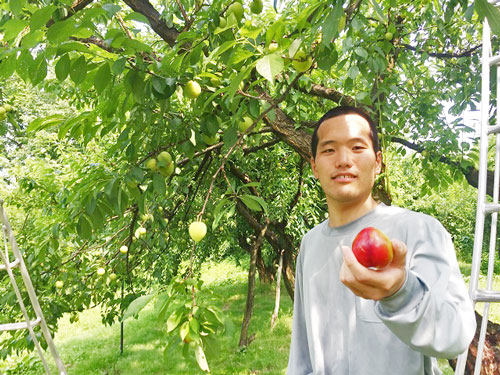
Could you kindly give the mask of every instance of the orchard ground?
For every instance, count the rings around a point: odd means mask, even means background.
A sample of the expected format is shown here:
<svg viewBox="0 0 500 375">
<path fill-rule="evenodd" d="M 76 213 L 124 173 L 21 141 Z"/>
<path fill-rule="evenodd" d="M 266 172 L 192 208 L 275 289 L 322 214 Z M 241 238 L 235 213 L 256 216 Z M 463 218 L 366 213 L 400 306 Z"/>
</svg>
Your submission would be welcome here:
<svg viewBox="0 0 500 375">
<path fill-rule="evenodd" d="M 99 309 L 95 308 L 82 312 L 79 317 L 79 321 L 71 324 L 67 315 L 59 323 L 60 328 L 54 339 L 68 371 L 68 375 L 153 375 L 158 374 L 181 375 L 195 375 L 202 374 L 193 359 L 185 360 L 180 352 L 171 353 L 168 357 L 164 357 L 165 337 L 156 320 L 155 306 L 152 302 L 140 314 L 138 319 L 129 319 L 125 321 L 124 353 L 120 356 L 120 325 L 102 326 Z M 233 262 L 225 261 L 217 264 L 210 264 L 203 267 L 202 276 L 205 283 L 204 293 L 210 301 L 221 309 L 234 325 L 233 335 L 222 337 L 218 357 L 208 358 L 212 375 L 254 375 L 258 374 L 277 375 L 286 374 L 292 319 L 292 303 L 282 286 L 280 311 L 279 318 L 274 329 L 270 331 L 270 319 L 274 306 L 274 286 L 257 282 L 256 288 L 254 314 L 250 326 L 250 334 L 255 333 L 255 340 L 246 348 L 238 350 L 238 343 L 246 297 L 247 274 L 246 265 L 237 265 Z M 0 361 L 0 373 L 7 375 L 40 375 L 44 373 L 42 365 L 36 354 L 32 353 L 9 358 L 5 361 Z M 490 320 L 500 322 L 500 308 L 496 305 L 492 305 Z M 445 375 L 452 375 L 453 373 L 446 360 L 440 360 L 440 366 Z M 462 264 L 462 272 L 466 275 L 470 274 L 470 265 Z M 495 279 L 495 287 L 500 289 L 500 276 Z M 482 306 L 478 306 L 478 311 L 482 314 Z"/>
</svg>

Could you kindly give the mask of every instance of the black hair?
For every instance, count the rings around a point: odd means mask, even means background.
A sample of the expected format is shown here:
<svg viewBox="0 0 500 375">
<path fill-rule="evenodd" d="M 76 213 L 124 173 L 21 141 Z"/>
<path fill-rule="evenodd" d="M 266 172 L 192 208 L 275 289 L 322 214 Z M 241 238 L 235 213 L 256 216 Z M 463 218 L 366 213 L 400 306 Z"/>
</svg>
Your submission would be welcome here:
<svg viewBox="0 0 500 375">
<path fill-rule="evenodd" d="M 319 141 L 317 133 L 320 126 L 323 122 L 331 118 L 337 117 L 343 115 L 352 114 L 356 114 L 364 118 L 369 123 L 372 143 L 375 154 L 380 151 L 380 147 L 378 135 L 377 131 L 376 126 L 372 119 L 365 111 L 360 108 L 353 106 L 345 105 L 336 107 L 330 110 L 321 117 L 318 121 L 312 134 L 311 147 L 312 154 L 314 160 L 316 156 L 318 143 Z"/>
</svg>

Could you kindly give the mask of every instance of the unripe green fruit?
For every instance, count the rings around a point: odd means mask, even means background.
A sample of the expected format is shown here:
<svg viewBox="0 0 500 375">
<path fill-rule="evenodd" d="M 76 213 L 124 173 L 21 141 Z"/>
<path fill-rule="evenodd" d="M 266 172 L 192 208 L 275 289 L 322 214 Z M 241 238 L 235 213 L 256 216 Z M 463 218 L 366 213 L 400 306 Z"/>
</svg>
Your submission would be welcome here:
<svg viewBox="0 0 500 375">
<path fill-rule="evenodd" d="M 105 269 L 101 267 L 102 268 L 98 268 L 97 273 L 97 275 L 102 276 L 106 273 L 106 270 Z"/>
<path fill-rule="evenodd" d="M 225 18 L 221 17 L 219 17 L 219 27 L 221 28 L 225 28 L 227 24 L 227 22 Z"/>
<path fill-rule="evenodd" d="M 242 20 L 244 11 L 242 4 L 238 2 L 235 2 L 228 7 L 227 14 L 233 13 L 238 22 Z"/>
<path fill-rule="evenodd" d="M 221 81 L 219 77 L 211 77 L 210 80 L 211 84 L 216 87 L 221 85 Z"/>
<path fill-rule="evenodd" d="M 154 158 L 152 158 L 147 161 L 145 165 L 147 169 L 153 171 L 157 170 L 157 160 Z"/>
<path fill-rule="evenodd" d="M 166 165 L 168 165 L 172 162 L 172 158 L 170 154 L 168 152 L 164 151 L 162 151 L 158 156 L 158 161 L 162 162 Z"/>
<path fill-rule="evenodd" d="M 171 176 L 174 172 L 175 168 L 175 166 L 173 162 L 172 162 L 165 167 L 161 167 L 159 168 L 160 172 L 163 176 L 167 177 Z"/>
<path fill-rule="evenodd" d="M 0 107 L 0 116 L 5 115 L 7 111 L 6 111 L 5 107 L 1 106 Z"/>
<path fill-rule="evenodd" d="M 187 98 L 192 99 L 196 99 L 201 93 L 201 88 L 199 84 L 195 81 L 191 80 L 185 85 L 184 90 L 184 94 Z"/>
<path fill-rule="evenodd" d="M 117 275 L 115 273 L 111 273 L 109 276 L 110 280 L 113 281 L 117 279 Z"/>
<path fill-rule="evenodd" d="M 271 53 L 276 52 L 274 51 L 278 50 L 278 46 L 279 47 L 278 43 L 274 42 L 272 42 L 269 44 L 268 51 Z"/>
<path fill-rule="evenodd" d="M 308 70 L 311 66 L 312 64 L 312 60 L 310 56 L 307 56 L 306 52 L 302 51 L 298 51 L 295 55 L 293 60 L 292 63 L 295 69 L 299 72 L 304 72 Z"/>
<path fill-rule="evenodd" d="M 206 224 L 200 221 L 195 221 L 190 224 L 189 228 L 189 232 L 190 236 L 194 241 L 198 243 L 199 242 L 205 237 L 207 230 Z"/>
<path fill-rule="evenodd" d="M 262 12 L 263 8 L 263 4 L 262 0 L 253 0 L 250 5 L 250 10 L 255 14 L 259 14 Z"/>
<path fill-rule="evenodd" d="M 239 129 L 241 132 L 245 132 L 253 123 L 253 121 L 250 117 L 246 116 L 245 116 L 241 122 L 239 124 Z"/>
<path fill-rule="evenodd" d="M 65 283 L 61 280 L 57 280 L 55 284 L 55 287 L 59 289 L 63 288 L 64 284 Z"/>
<path fill-rule="evenodd" d="M 146 232 L 146 228 L 142 227 L 139 227 L 135 232 L 135 237 L 138 238 L 139 238 L 145 235 L 147 231 Z"/>
<path fill-rule="evenodd" d="M 211 137 L 205 134 L 202 134 L 202 140 L 208 145 L 212 145 L 218 142 L 219 138 L 217 134 Z"/>
<path fill-rule="evenodd" d="M 128 247 L 125 245 L 124 245 L 120 247 L 120 251 L 122 254 L 126 254 L 128 251 Z"/>
<path fill-rule="evenodd" d="M 386 32 L 384 36 L 384 37 L 387 41 L 391 41 L 393 37 L 393 33 L 389 32 Z"/>
<path fill-rule="evenodd" d="M 3 106 L 6 111 L 7 112 L 8 112 L 12 111 L 12 107 L 11 105 L 6 103 L 6 104 L 3 105 Z"/>
</svg>

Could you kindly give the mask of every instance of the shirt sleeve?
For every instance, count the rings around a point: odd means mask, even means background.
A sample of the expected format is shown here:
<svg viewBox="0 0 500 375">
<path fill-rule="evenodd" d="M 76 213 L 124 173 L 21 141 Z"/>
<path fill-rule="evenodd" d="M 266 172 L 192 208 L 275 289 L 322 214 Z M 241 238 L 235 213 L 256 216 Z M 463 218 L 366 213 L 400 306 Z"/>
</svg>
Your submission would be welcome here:
<svg viewBox="0 0 500 375">
<path fill-rule="evenodd" d="M 295 279 L 294 304 L 291 341 L 289 359 L 287 371 L 287 375 L 311 375 L 313 374 L 310 356 L 307 334 L 303 296 L 303 287 L 302 268 L 304 244 L 304 240 L 303 239 L 299 254 L 297 258 L 296 266 Z"/>
<path fill-rule="evenodd" d="M 406 242 L 408 248 L 407 261 L 407 278 L 402 288 L 392 296 L 377 302 L 375 309 L 378 316 L 395 335 L 415 350 L 432 357 L 453 358 L 467 349 L 474 335 L 476 329 L 475 314 L 459 269 L 451 237 L 436 219 L 430 220 L 419 220 L 411 225 Z"/>
</svg>

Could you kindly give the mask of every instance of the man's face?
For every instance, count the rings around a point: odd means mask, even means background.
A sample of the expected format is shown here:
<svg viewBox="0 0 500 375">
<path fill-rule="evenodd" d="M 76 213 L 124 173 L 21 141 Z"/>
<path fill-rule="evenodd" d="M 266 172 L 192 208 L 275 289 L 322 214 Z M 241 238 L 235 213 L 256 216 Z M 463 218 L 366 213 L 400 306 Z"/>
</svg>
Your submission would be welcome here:
<svg viewBox="0 0 500 375">
<path fill-rule="evenodd" d="M 375 178 L 381 168 L 381 151 L 375 154 L 371 140 L 369 123 L 362 117 L 356 114 L 347 114 L 328 119 L 321 124 L 318 130 L 318 142 L 316 158 L 311 160 L 311 164 L 314 175 L 320 182 L 329 203 L 340 205 L 351 205 L 362 204 L 370 197 Z"/>
</svg>

